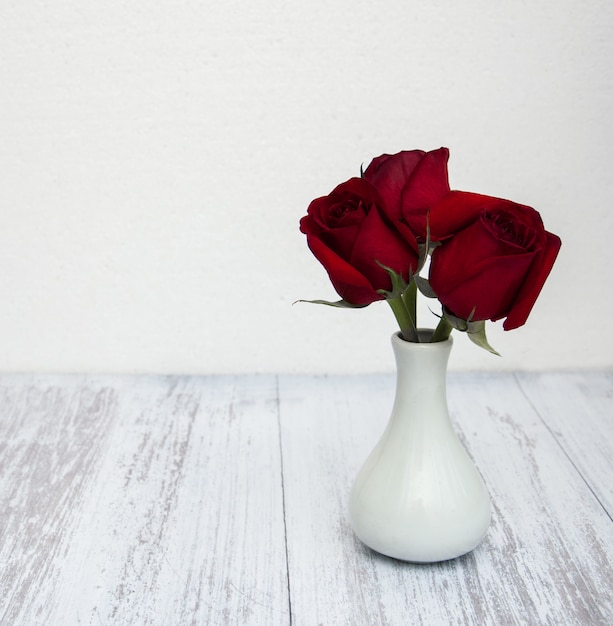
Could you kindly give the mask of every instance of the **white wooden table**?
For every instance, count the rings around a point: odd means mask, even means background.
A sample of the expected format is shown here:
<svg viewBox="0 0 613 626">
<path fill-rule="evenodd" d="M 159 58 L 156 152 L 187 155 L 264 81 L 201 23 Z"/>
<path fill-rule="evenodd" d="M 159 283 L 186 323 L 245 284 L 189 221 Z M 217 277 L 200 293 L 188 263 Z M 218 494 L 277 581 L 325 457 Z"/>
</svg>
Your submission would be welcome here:
<svg viewBox="0 0 613 626">
<path fill-rule="evenodd" d="M 404 625 L 613 624 L 613 372 L 558 374 L 450 374 L 448 395 L 452 420 L 490 490 L 494 507 L 493 523 L 484 542 L 473 553 L 452 561 L 431 565 L 407 564 L 374 554 L 355 539 L 347 522 L 346 501 L 354 475 L 383 430 L 393 402 L 394 376 L 344 377 L 140 377 L 0 376 L 0 624 L 5 625 L 46 625 L 189 624 Z"/>
</svg>

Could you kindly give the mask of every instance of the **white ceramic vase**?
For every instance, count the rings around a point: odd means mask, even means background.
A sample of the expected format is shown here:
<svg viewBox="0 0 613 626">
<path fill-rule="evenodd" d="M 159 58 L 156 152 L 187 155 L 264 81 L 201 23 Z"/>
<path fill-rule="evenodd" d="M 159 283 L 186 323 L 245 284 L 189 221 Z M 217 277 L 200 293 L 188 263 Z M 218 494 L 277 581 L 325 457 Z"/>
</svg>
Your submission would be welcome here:
<svg viewBox="0 0 613 626">
<path fill-rule="evenodd" d="M 385 432 L 359 472 L 350 495 L 349 510 L 352 527 L 360 540 L 375 551 L 394 558 L 414 562 L 435 562 L 455 558 L 472 550 L 479 544 L 486 532 L 491 520 L 491 506 L 486 488 L 472 461 L 451 426 L 447 407 L 446 388 L 447 364 L 453 341 L 451 337 L 440 343 L 413 343 L 405 341 L 395 334 L 392 341 L 397 367 L 396 395 L 392 413 Z M 419 330 L 421 337 L 425 339 L 433 331 Z"/>
</svg>

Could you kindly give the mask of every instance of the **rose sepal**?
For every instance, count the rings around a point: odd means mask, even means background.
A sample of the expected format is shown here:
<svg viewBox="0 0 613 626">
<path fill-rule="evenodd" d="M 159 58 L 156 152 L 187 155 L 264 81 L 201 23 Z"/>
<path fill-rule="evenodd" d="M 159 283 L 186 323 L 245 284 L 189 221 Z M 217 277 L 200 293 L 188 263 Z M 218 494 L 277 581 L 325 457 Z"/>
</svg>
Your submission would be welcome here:
<svg viewBox="0 0 613 626">
<path fill-rule="evenodd" d="M 437 295 L 432 288 L 429 281 L 419 275 L 424 266 L 429 255 L 431 255 L 435 248 L 440 245 L 440 242 L 432 241 L 430 237 L 430 232 L 429 219 L 427 215 L 426 220 L 426 239 L 424 243 L 418 244 L 419 256 L 417 270 L 414 277 L 416 285 L 422 295 L 429 298 L 436 299 Z"/>
<path fill-rule="evenodd" d="M 415 273 L 417 275 L 422 271 L 427 259 L 432 253 L 441 243 L 438 241 L 432 241 L 429 222 L 429 214 L 426 217 L 426 237 L 424 242 L 418 244 L 418 253 L 419 253 L 417 269 Z"/>
<path fill-rule="evenodd" d="M 428 280 L 418 275 L 417 274 L 414 278 L 418 289 L 421 294 L 428 298 L 433 299 L 437 299 L 437 295 L 432 288 Z"/>
<path fill-rule="evenodd" d="M 405 281 L 404 277 L 392 268 L 387 266 L 376 260 L 375 263 L 384 270 L 386 271 L 390 278 L 391 284 L 391 290 L 380 289 L 376 291 L 387 299 L 402 297 L 410 282 L 411 278 L 409 278 L 409 282 Z"/>
<path fill-rule="evenodd" d="M 363 304 L 356 304 L 348 302 L 345 300 L 333 301 L 329 301 L 320 299 L 312 300 L 308 300 L 300 299 L 293 303 L 305 303 L 320 304 L 337 308 L 350 308 L 355 309 L 364 308 L 371 303 Z"/>
<path fill-rule="evenodd" d="M 479 322 L 474 322 L 475 326 L 475 330 L 467 331 L 468 336 L 470 340 L 478 346 L 485 349 L 494 355 L 501 356 L 488 342 L 486 335 L 485 327 L 486 323 L 484 320 Z"/>
<path fill-rule="evenodd" d="M 391 290 L 377 290 L 382 295 L 383 295 L 391 307 L 400 327 L 401 335 L 404 340 L 416 343 L 419 342 L 419 338 L 416 326 L 416 302 L 417 288 L 411 271 L 409 271 L 409 282 L 405 281 L 404 277 L 393 269 L 376 261 L 379 266 L 387 272 L 390 277 L 391 283 Z"/>
<path fill-rule="evenodd" d="M 489 343 L 486 336 L 485 326 L 486 322 L 485 320 L 472 321 L 475 309 L 474 309 L 466 320 L 453 315 L 447 309 L 443 308 L 443 317 L 453 328 L 461 332 L 465 332 L 473 343 L 495 355 L 501 356 Z"/>
</svg>

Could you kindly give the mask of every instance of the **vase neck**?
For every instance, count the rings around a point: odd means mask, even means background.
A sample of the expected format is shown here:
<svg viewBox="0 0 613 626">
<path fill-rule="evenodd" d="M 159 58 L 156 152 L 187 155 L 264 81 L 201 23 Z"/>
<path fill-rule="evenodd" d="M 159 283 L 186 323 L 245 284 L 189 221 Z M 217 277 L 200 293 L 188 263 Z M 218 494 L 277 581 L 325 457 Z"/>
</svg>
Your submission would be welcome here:
<svg viewBox="0 0 613 626">
<path fill-rule="evenodd" d="M 446 341 L 434 343 L 415 343 L 404 341 L 396 333 L 392 338 L 392 344 L 396 361 L 398 381 L 405 385 L 415 385 L 419 387 L 426 388 L 436 385 L 445 384 L 448 360 L 454 340 L 450 336 Z"/>
<path fill-rule="evenodd" d="M 393 335 L 392 341 L 397 367 L 396 395 L 395 400 L 396 407 L 403 410 L 394 413 L 404 416 L 399 419 L 419 419 L 420 414 L 424 418 L 429 415 L 428 419 L 437 419 L 433 416 L 439 414 L 441 420 L 448 420 L 448 416 L 446 400 L 446 377 L 448 360 L 453 342 L 452 337 L 443 342 L 433 343 L 413 343 L 402 340 L 398 335 Z M 433 406 L 437 407 L 436 411 L 432 410 Z"/>
</svg>

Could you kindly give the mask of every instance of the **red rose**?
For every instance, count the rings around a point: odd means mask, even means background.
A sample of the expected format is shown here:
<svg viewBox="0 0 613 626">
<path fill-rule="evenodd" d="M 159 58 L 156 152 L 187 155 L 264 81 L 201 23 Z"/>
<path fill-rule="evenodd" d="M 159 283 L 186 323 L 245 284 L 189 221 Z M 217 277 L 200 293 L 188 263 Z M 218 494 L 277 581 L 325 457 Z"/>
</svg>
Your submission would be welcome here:
<svg viewBox="0 0 613 626">
<path fill-rule="evenodd" d="M 418 255 L 415 237 L 402 237 L 386 215 L 384 202 L 379 193 L 368 181 L 358 178 L 353 178 L 338 186 L 327 196 L 313 200 L 308 208 L 307 215 L 300 221 L 300 230 L 306 234 L 309 248 L 326 269 L 335 289 L 346 302 L 358 305 L 365 305 L 384 297 L 378 290 L 391 290 L 391 277 L 379 264 L 389 267 L 408 280 L 409 269 L 416 270 Z"/>
<path fill-rule="evenodd" d="M 430 284 L 442 304 L 457 317 L 467 320 L 474 308 L 473 320 L 498 320 L 505 317 L 504 330 L 511 330 L 524 324 L 551 270 L 561 245 L 560 238 L 545 230 L 539 213 L 532 208 L 506 200 L 465 192 L 453 191 L 431 209 L 429 220 L 432 238 L 444 241 L 433 251 L 430 268 Z"/>
<path fill-rule="evenodd" d="M 447 165 L 449 154 L 448 148 L 441 148 L 427 153 L 421 150 L 403 151 L 393 155 L 382 155 L 374 159 L 364 173 L 364 178 L 370 182 L 377 188 L 394 220 L 407 225 L 416 236 L 426 239 L 426 217 L 429 209 L 449 192 Z"/>
</svg>

